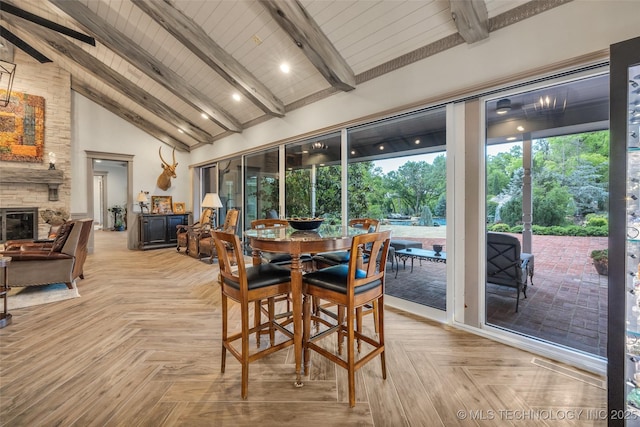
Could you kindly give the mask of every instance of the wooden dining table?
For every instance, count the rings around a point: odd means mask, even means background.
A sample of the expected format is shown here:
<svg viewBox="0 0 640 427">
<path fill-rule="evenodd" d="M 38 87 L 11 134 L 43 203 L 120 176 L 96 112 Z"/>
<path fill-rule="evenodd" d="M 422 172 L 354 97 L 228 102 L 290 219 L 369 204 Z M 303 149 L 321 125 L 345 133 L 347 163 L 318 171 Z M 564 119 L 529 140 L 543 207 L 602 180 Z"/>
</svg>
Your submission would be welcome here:
<svg viewBox="0 0 640 427">
<path fill-rule="evenodd" d="M 311 231 L 296 230 L 290 227 L 278 227 L 246 230 L 243 235 L 247 238 L 252 249 L 253 263 L 255 265 L 262 263 L 261 252 L 286 253 L 291 255 L 291 289 L 294 336 L 295 370 L 296 376 L 295 385 L 300 388 L 303 384 L 301 378 L 302 370 L 303 332 L 302 278 L 303 274 L 301 255 L 349 249 L 353 237 L 368 232 L 360 228 L 336 225 L 322 224 L 318 229 Z"/>
</svg>

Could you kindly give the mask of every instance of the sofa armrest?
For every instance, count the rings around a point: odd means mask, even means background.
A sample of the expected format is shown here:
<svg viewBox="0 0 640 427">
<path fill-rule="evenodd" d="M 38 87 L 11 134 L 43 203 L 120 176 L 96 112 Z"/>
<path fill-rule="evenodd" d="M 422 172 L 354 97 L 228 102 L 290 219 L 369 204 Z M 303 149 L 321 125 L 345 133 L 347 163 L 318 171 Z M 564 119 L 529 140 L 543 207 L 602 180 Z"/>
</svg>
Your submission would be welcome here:
<svg viewBox="0 0 640 427">
<path fill-rule="evenodd" d="M 29 261 L 48 261 L 52 260 L 73 259 L 74 257 L 70 255 L 60 252 L 38 251 L 6 251 L 1 254 L 12 258 L 12 262 Z"/>
</svg>

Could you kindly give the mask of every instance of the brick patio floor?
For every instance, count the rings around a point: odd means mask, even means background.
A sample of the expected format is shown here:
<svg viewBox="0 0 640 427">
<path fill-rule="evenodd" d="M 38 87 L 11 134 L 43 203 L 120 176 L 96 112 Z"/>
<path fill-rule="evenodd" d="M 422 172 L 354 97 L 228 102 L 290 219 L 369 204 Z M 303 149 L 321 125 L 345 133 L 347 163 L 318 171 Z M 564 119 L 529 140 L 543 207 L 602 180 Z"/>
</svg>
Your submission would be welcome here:
<svg viewBox="0 0 640 427">
<path fill-rule="evenodd" d="M 607 237 L 533 236 L 533 252 L 535 259 L 534 285 L 528 287 L 526 299 L 521 296 L 519 311 L 515 314 L 515 290 L 494 285 L 487 285 L 487 323 L 540 339 L 606 358 L 607 328 L 607 277 L 597 274 L 589 256 L 591 250 L 607 248 Z M 388 274 L 386 284 L 386 294 L 441 309 L 445 308 L 445 282 L 446 268 L 444 264 L 426 262 L 416 263 L 412 274 L 409 268 L 403 270 L 401 265 L 397 280 L 394 273 Z M 425 249 L 436 243 L 445 244 L 444 239 L 428 238 L 421 240 Z"/>
</svg>

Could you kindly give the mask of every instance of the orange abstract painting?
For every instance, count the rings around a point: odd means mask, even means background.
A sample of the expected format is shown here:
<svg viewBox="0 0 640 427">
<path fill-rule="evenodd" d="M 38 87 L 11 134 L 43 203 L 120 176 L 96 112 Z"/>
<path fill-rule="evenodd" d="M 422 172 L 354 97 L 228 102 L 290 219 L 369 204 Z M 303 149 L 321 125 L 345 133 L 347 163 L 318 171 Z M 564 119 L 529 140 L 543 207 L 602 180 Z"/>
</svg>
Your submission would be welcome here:
<svg viewBox="0 0 640 427">
<path fill-rule="evenodd" d="M 5 107 L 0 107 L 0 160 L 23 162 L 42 162 L 44 149 L 44 123 L 45 101 L 43 97 L 17 92 L 11 92 L 10 103 Z"/>
</svg>

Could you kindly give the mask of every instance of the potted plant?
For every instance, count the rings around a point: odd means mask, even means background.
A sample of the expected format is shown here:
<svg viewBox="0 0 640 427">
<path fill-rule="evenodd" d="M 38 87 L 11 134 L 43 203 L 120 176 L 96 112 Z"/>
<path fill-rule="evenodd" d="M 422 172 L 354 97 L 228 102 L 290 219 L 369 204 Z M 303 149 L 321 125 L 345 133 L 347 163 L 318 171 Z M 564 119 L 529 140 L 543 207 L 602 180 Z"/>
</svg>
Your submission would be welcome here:
<svg viewBox="0 0 640 427">
<path fill-rule="evenodd" d="M 599 275 L 608 276 L 608 249 L 603 249 L 601 250 L 593 250 L 590 255 L 593 261 L 593 265 L 594 265 Z"/>
<path fill-rule="evenodd" d="M 125 208 L 120 205 L 115 205 L 107 209 L 113 214 L 114 231 L 125 231 L 124 218 Z"/>
</svg>

